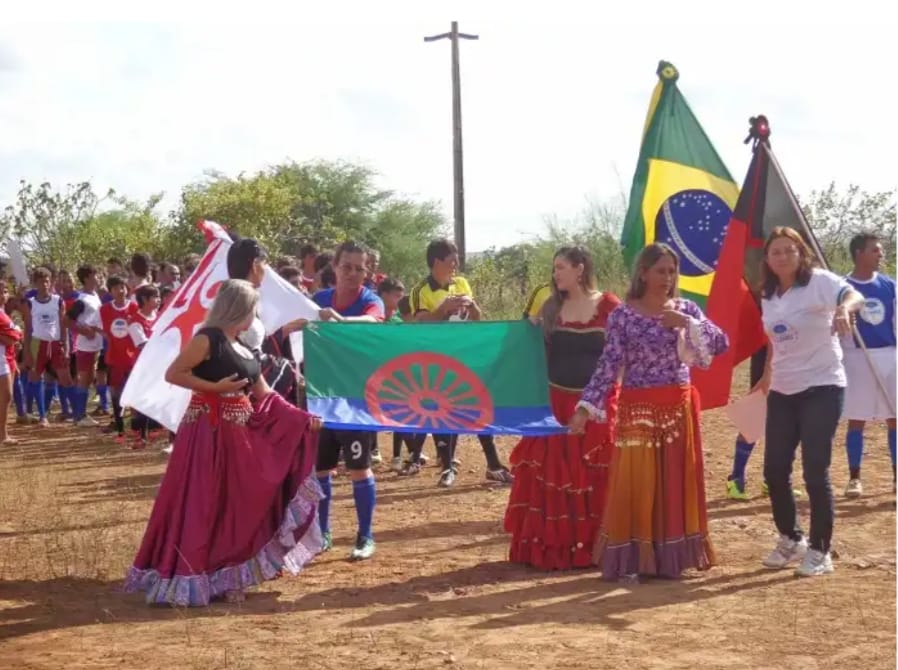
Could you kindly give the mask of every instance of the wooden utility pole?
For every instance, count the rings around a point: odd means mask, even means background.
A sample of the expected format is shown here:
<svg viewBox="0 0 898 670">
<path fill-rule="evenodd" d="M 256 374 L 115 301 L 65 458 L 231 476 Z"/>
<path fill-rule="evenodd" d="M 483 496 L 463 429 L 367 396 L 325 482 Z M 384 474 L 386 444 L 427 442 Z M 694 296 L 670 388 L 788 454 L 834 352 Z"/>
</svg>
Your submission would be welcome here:
<svg viewBox="0 0 898 670">
<path fill-rule="evenodd" d="M 458 248 L 460 269 L 464 271 L 466 258 L 463 164 L 461 107 L 459 57 L 459 39 L 475 40 L 480 39 L 478 35 L 459 33 L 457 21 L 452 21 L 450 32 L 423 38 L 426 43 L 448 38 L 451 42 L 452 113 L 453 123 L 453 156 L 454 178 L 454 231 L 455 243 Z"/>
</svg>

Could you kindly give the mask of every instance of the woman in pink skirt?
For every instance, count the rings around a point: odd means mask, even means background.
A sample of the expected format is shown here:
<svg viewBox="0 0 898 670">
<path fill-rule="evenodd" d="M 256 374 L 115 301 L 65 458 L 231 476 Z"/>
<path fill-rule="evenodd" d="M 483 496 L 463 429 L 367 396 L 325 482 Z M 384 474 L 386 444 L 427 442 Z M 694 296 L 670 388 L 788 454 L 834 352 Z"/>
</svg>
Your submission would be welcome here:
<svg viewBox="0 0 898 670">
<path fill-rule="evenodd" d="M 166 381 L 193 390 L 193 396 L 176 435 L 175 445 L 140 548 L 126 579 L 125 591 L 145 591 L 147 602 L 200 607 L 221 596 L 231 601 L 241 601 L 247 588 L 279 576 L 284 568 L 295 574 L 323 548 L 317 520 L 317 508 L 321 493 L 314 475 L 319 420 L 293 406 L 268 387 L 260 373 L 259 359 L 236 339 L 238 334 L 248 329 L 257 311 L 258 295 L 251 283 L 241 280 L 224 281 L 202 327 L 167 370 Z"/>
</svg>

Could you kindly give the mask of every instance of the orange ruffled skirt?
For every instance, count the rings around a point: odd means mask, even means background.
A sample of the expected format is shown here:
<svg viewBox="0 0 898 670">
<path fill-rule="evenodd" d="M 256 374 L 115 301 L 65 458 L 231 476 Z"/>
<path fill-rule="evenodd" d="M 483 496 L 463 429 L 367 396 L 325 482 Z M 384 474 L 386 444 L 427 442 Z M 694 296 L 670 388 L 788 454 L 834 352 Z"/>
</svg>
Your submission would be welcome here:
<svg viewBox="0 0 898 670">
<path fill-rule="evenodd" d="M 601 567 L 604 580 L 615 581 L 626 575 L 641 575 L 676 578 L 687 568 L 707 569 L 715 564 L 714 550 L 709 539 L 699 421 L 699 400 L 695 389 L 688 385 L 640 389 L 624 389 L 620 395 L 616 432 L 616 442 L 611 464 L 605 515 L 595 548 L 595 562 Z"/>
<path fill-rule="evenodd" d="M 509 555 L 511 562 L 528 564 L 543 570 L 559 570 L 592 566 L 593 548 L 601 523 L 607 488 L 608 470 L 613 445 L 609 425 L 613 425 L 616 400 L 616 389 L 608 400 L 609 423 L 588 422 L 584 435 L 561 434 L 537 437 L 523 437 L 509 457 L 514 479 L 505 516 L 505 530 L 512 534 Z M 580 394 L 550 386 L 550 398 L 554 415 L 565 426 L 575 412 Z"/>
</svg>

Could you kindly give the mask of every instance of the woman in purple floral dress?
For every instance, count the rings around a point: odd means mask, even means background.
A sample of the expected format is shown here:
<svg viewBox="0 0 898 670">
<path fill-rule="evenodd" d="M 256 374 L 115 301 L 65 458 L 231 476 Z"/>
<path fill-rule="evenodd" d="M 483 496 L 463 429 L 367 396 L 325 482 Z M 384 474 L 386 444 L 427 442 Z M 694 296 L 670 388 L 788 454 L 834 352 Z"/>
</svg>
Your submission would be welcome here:
<svg viewBox="0 0 898 670">
<path fill-rule="evenodd" d="M 647 246 L 639 256 L 626 301 L 608 317 L 605 348 L 588 386 L 584 390 L 569 428 L 579 434 L 589 418 L 604 420 L 606 395 L 622 373 L 622 388 L 618 402 L 615 442 L 605 513 L 593 555 L 607 581 L 635 580 L 638 575 L 678 578 L 686 568 L 708 569 L 716 562 L 708 531 L 699 422 L 699 397 L 690 383 L 689 366 L 708 367 L 713 357 L 728 349 L 726 333 L 708 320 L 694 302 L 678 297 L 679 259 L 669 246 L 658 243 Z"/>
</svg>

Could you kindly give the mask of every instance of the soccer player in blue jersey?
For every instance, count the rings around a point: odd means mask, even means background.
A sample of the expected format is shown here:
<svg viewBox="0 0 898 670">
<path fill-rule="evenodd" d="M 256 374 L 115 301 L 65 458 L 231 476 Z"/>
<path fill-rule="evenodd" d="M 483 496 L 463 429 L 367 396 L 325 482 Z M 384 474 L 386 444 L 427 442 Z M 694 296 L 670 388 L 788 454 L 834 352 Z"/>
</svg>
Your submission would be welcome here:
<svg viewBox="0 0 898 670">
<path fill-rule="evenodd" d="M 862 496 L 861 468 L 864 446 L 864 428 L 867 421 L 887 421 L 888 445 L 893 470 L 893 492 L 895 488 L 896 444 L 896 323 L 895 319 L 896 281 L 878 272 L 884 252 L 877 234 L 861 233 L 852 238 L 848 247 L 855 267 L 846 279 L 864 298 L 864 304 L 857 314 L 857 330 L 869 355 L 869 359 L 854 337 L 843 339 L 842 344 L 847 381 L 843 417 L 848 419 L 846 446 L 849 468 L 849 482 L 844 495 L 850 498 Z M 887 388 L 882 390 L 880 382 Z"/>
<path fill-rule="evenodd" d="M 337 467 L 341 452 L 353 485 L 353 493 L 358 523 L 356 542 L 350 556 L 351 561 L 371 558 L 375 550 L 372 528 L 373 514 L 376 502 L 376 486 L 371 464 L 371 452 L 376 445 L 377 433 L 372 431 L 352 431 L 323 428 L 320 434 L 317 467 L 317 474 L 324 496 L 319 505 L 319 521 L 325 542 L 325 551 L 333 546 L 329 519 L 332 485 L 331 472 Z M 364 285 L 368 270 L 367 250 L 357 243 L 349 241 L 339 245 L 334 255 L 333 266 L 336 276 L 335 286 L 318 291 L 312 298 L 322 309 L 320 319 L 344 322 L 382 322 L 384 318 L 384 304 L 378 295 Z"/>
</svg>

